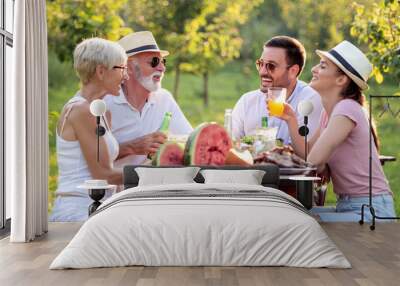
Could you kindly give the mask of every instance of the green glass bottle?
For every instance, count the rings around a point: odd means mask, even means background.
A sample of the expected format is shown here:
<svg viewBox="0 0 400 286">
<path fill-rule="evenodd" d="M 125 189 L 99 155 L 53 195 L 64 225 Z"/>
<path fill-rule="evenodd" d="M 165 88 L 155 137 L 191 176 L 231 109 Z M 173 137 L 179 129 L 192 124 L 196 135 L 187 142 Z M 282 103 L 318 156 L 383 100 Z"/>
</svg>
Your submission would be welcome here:
<svg viewBox="0 0 400 286">
<path fill-rule="evenodd" d="M 269 117 L 265 116 L 263 117 L 262 118 L 262 125 L 261 123 L 262 128 L 267 128 L 268 126 L 268 118 Z"/>
<path fill-rule="evenodd" d="M 159 129 L 159 131 L 163 133 L 167 136 L 168 136 L 169 131 L 169 127 L 172 116 L 172 113 L 170 112 L 166 112 L 164 116 L 163 120 Z M 152 160 L 154 154 L 152 155 L 148 154 L 147 157 L 148 159 Z"/>
<path fill-rule="evenodd" d="M 172 117 L 172 113 L 170 112 L 166 112 L 164 116 L 163 120 L 159 129 L 159 131 L 167 135 L 168 135 L 170 122 Z"/>
</svg>

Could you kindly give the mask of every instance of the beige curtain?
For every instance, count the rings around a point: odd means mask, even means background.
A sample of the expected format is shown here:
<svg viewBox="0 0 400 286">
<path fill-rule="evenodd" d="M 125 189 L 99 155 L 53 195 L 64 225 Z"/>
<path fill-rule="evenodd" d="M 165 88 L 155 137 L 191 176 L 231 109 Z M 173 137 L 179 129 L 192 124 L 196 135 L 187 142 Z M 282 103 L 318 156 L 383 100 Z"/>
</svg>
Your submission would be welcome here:
<svg viewBox="0 0 400 286">
<path fill-rule="evenodd" d="M 11 233 L 10 242 L 26 242 L 32 240 L 46 232 L 48 227 L 47 219 L 48 193 L 48 91 L 46 6 L 46 0 L 20 0 L 15 2 L 14 35 L 14 57 L 15 61 L 13 79 L 14 94 L 6 100 L 6 187 L 11 189 Z"/>
</svg>

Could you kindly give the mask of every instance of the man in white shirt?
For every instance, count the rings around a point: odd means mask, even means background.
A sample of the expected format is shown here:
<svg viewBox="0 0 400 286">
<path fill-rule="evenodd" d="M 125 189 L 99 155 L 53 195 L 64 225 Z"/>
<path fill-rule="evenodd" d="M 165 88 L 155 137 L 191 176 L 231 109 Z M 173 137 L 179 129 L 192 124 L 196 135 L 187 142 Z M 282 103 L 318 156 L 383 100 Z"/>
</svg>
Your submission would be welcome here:
<svg viewBox="0 0 400 286">
<path fill-rule="evenodd" d="M 170 54 L 166 51 L 160 50 L 151 32 L 147 31 L 143 31 L 130 34 L 122 38 L 119 42 L 126 52 L 128 57 L 128 71 L 129 79 L 125 81 L 121 89 L 119 96 L 106 96 L 105 99 L 108 110 L 110 110 L 112 117 L 112 133 L 120 144 L 120 152 L 118 160 L 115 163 L 116 166 L 123 166 L 127 164 L 141 164 L 145 161 L 148 154 L 154 154 L 162 143 L 166 141 L 166 135 L 158 131 L 166 112 L 171 112 L 172 116 L 169 128 L 170 133 L 175 134 L 189 134 L 193 129 L 179 107 L 171 94 L 166 90 L 161 88 L 161 81 L 166 70 L 164 57 Z"/>
<path fill-rule="evenodd" d="M 310 139 L 318 128 L 320 115 L 323 108 L 321 102 L 319 94 L 305 83 L 297 79 L 298 78 L 305 64 L 306 54 L 304 47 L 299 41 L 293 38 L 285 36 L 278 36 L 273 38 L 264 44 L 263 51 L 260 59 L 256 60 L 256 65 L 260 78 L 260 88 L 242 95 L 232 111 L 232 128 L 233 138 L 238 139 L 246 135 L 250 135 L 254 134 L 255 130 L 261 126 L 262 117 L 268 116 L 268 125 L 272 127 L 278 127 L 277 139 L 281 139 L 286 144 L 290 144 L 290 136 L 286 122 L 274 116 L 269 116 L 266 104 L 266 94 L 269 87 L 282 87 L 287 89 L 286 102 L 290 104 L 297 113 L 298 117 L 299 125 L 303 125 L 304 119 L 297 111 L 298 103 L 304 100 L 310 100 L 313 105 L 313 111 L 309 116 L 308 123 L 309 131 L 308 135 Z"/>
</svg>

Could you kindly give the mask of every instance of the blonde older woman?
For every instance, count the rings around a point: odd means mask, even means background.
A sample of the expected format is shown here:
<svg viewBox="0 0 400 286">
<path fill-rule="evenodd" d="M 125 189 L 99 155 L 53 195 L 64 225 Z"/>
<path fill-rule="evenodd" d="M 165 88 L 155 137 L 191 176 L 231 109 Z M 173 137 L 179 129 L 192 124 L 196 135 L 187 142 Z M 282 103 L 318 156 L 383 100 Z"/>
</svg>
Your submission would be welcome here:
<svg viewBox="0 0 400 286">
<path fill-rule="evenodd" d="M 335 209 L 315 209 L 323 221 L 358 221 L 361 217 L 361 206 L 369 203 L 369 138 L 370 130 L 367 113 L 365 109 L 365 96 L 361 93 L 368 88 L 367 81 L 372 70 L 372 66 L 365 55 L 355 46 L 346 40 L 327 52 L 317 50 L 317 54 L 321 57 L 320 63 L 312 68 L 312 79 L 309 85 L 320 94 L 326 114 L 321 119 L 321 125 L 315 136 L 309 142 L 310 153 L 307 159 L 317 167 L 319 172 L 325 172 L 329 168 L 334 190 L 337 197 L 337 204 Z M 374 127 L 372 130 L 375 144 L 372 153 L 372 184 L 373 204 L 377 216 L 386 217 L 395 217 L 393 200 L 393 196 L 379 160 L 378 151 L 379 145 Z M 299 155 L 304 155 L 304 140 L 297 133 L 297 122 L 294 112 L 289 105 L 285 105 L 285 111 L 282 117 L 288 124 L 294 148 Z M 369 211 L 366 215 L 370 218 Z"/>
<path fill-rule="evenodd" d="M 128 78 L 126 68 L 127 57 L 124 50 L 119 44 L 99 38 L 90 38 L 78 44 L 74 52 L 74 67 L 80 79 L 81 89 L 65 104 L 58 123 L 56 136 L 59 173 L 55 204 L 49 220 L 54 221 L 82 221 L 88 218 L 88 207 L 93 201 L 89 198 L 86 190 L 81 190 L 76 187 L 89 179 L 105 179 L 111 184 L 122 184 L 122 170 L 113 168 L 113 163 L 119 153 L 119 146 L 110 131 L 110 114 L 106 113 L 101 119 L 101 125 L 105 127 L 106 132 L 100 139 L 100 159 L 97 163 L 96 134 L 96 119 L 90 112 L 90 104 L 93 100 L 102 98 L 107 94 L 118 96 L 122 81 Z"/>
</svg>

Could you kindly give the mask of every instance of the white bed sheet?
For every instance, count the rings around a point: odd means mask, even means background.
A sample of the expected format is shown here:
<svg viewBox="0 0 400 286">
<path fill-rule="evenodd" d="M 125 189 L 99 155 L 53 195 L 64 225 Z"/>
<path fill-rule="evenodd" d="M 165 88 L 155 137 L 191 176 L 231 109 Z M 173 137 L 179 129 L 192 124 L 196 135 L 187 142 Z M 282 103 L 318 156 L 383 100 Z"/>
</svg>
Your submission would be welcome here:
<svg viewBox="0 0 400 286">
<path fill-rule="evenodd" d="M 314 218 L 308 214 L 306 210 L 293 204 L 301 204 L 293 198 L 278 190 L 255 185 L 221 184 L 193 184 L 134 187 L 117 194 L 105 201 L 100 207 L 97 214 L 89 218 L 72 240 L 50 265 L 50 269 L 108 267 L 134 265 L 157 266 L 278 266 L 348 268 L 352 266 Z M 248 197 L 194 197 L 188 196 L 165 198 L 128 198 L 142 194 L 137 192 L 171 191 L 172 190 L 203 192 L 246 191 L 262 191 L 272 199 Z"/>
</svg>

